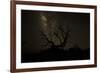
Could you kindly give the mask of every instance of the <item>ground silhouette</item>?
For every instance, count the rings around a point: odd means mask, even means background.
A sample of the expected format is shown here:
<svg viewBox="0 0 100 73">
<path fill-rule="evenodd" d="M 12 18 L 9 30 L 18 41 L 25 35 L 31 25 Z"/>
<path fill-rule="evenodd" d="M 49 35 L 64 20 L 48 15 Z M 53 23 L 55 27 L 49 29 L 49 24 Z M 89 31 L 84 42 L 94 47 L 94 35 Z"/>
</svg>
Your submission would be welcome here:
<svg viewBox="0 0 100 73">
<path fill-rule="evenodd" d="M 83 60 L 90 59 L 90 52 L 89 48 L 87 49 L 82 50 L 81 48 L 71 48 L 68 50 L 61 49 L 57 48 L 53 48 L 51 49 L 50 47 L 50 49 L 42 51 L 42 52 L 36 54 L 30 53 L 26 54 L 22 54 L 22 59 L 21 57 L 22 61 L 21 59 L 22 64 L 24 62 L 41 62 L 54 61 L 68 61 L 71 60 L 69 61 L 74 60 Z"/>
</svg>

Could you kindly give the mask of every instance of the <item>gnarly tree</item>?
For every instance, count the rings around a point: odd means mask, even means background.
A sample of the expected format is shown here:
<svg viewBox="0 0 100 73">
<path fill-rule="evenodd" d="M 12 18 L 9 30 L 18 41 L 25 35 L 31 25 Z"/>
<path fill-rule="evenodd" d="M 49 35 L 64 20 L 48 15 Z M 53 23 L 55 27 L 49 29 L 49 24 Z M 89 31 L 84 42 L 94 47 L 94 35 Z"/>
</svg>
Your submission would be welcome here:
<svg viewBox="0 0 100 73">
<path fill-rule="evenodd" d="M 64 48 L 66 45 L 67 44 L 70 33 L 70 31 L 67 25 L 66 29 L 63 28 L 63 25 L 59 25 L 57 28 L 57 30 L 52 32 L 53 33 L 52 37 L 48 36 L 45 32 L 41 31 L 41 35 L 42 39 L 44 39 L 46 41 L 44 45 L 45 46 L 49 46 L 51 48 Z M 59 42 L 59 44 L 54 43 L 58 40 Z M 55 40 L 53 40 L 53 37 L 55 37 Z"/>
<path fill-rule="evenodd" d="M 46 24 L 46 25 L 55 25 L 55 27 L 54 28 L 50 28 L 49 30 L 53 30 L 53 31 L 49 31 L 47 30 L 47 31 L 43 31 L 43 30 L 41 30 L 41 38 L 46 41 L 43 46 L 49 46 L 49 48 L 64 48 L 66 45 L 68 41 L 68 39 L 70 34 L 69 26 L 65 24 L 59 24 L 58 19 L 57 22 L 54 24 L 53 22 L 54 22 L 53 19 L 50 18 L 50 20 L 48 20 L 48 18 L 45 16 L 45 14 L 42 13 L 41 15 L 42 15 L 42 22 L 43 22 L 43 24 Z M 49 35 L 47 32 L 49 32 L 50 34 L 52 33 L 52 35 Z M 54 15 L 53 15 L 53 18 L 54 18 Z M 47 28 L 47 26 L 45 28 Z M 58 22 L 58 24 L 57 23 Z M 57 15 L 56 15 L 57 16 Z M 45 18 L 45 19 L 44 19 Z M 55 20 L 55 19 L 54 19 Z M 51 22 L 50 22 L 51 21 Z M 54 29 L 54 30 L 53 30 Z"/>
</svg>

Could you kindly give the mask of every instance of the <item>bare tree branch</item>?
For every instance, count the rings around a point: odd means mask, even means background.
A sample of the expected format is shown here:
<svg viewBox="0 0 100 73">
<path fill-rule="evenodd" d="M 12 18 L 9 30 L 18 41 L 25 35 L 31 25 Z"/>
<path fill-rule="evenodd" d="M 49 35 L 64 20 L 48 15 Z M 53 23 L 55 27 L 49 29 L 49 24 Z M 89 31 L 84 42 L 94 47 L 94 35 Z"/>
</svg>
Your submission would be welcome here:
<svg viewBox="0 0 100 73">
<path fill-rule="evenodd" d="M 61 44 L 63 47 L 67 44 L 69 35 L 70 35 L 70 31 L 68 30 L 65 34 L 64 40 L 62 44 Z"/>
<path fill-rule="evenodd" d="M 59 45 L 63 47 L 67 44 L 68 41 L 68 38 L 70 34 L 69 26 L 67 25 L 66 24 L 66 29 L 64 29 L 62 24 L 61 23 L 58 27 L 59 32 L 60 30 L 59 34 L 61 34 L 60 38 L 62 38 L 63 42 Z M 56 35 L 57 35 L 57 34 L 56 33 Z"/>
<path fill-rule="evenodd" d="M 65 32 L 63 28 L 62 27 L 64 26 L 60 25 L 58 27 L 59 32 L 60 31 L 62 39 L 63 37 L 64 39 L 64 34 Z"/>
<path fill-rule="evenodd" d="M 53 41 L 51 39 L 50 41 L 46 34 L 41 31 L 41 34 L 44 36 L 45 40 L 49 43 L 47 44 L 55 45 Z"/>
<path fill-rule="evenodd" d="M 43 36 L 44 40 L 44 41 L 48 41 L 42 46 L 48 46 L 48 45 L 52 48 L 57 47 L 64 48 L 65 46 L 68 42 L 68 40 L 70 33 L 69 27 L 65 24 L 61 24 L 57 23 L 59 24 L 55 23 L 54 24 L 58 26 L 53 28 L 54 27 L 50 27 L 50 29 L 48 30 L 53 29 L 55 30 L 53 31 L 48 31 L 46 32 L 51 33 L 49 34 L 44 33 L 47 31 L 45 30 L 45 32 L 44 31 L 41 31 L 41 35 Z M 50 22 L 49 22 L 46 20 L 46 16 L 42 13 L 41 12 L 42 17 L 42 21 L 46 21 L 46 23 L 50 25 L 53 23 L 49 23 L 52 21 L 51 19 Z M 59 42 L 60 43 L 57 42 L 58 40 Z M 44 24 L 45 24 L 45 23 L 44 22 Z"/>
<path fill-rule="evenodd" d="M 42 30 L 41 33 L 42 35 L 47 42 L 44 46 L 50 45 L 48 46 L 52 47 L 50 46 L 57 47 L 62 48 L 60 47 L 64 48 L 68 41 L 68 40 L 70 33 L 69 27 L 67 26 L 65 30 L 61 24 L 57 29 L 57 31 L 54 31 L 53 34 L 51 37 L 48 37 Z M 52 40 L 52 36 L 56 36 L 54 37 L 58 38 L 56 39 L 59 40 L 60 44 L 58 44 L 56 45 L 55 41 Z M 57 32 L 58 31 L 60 32 Z"/>
<path fill-rule="evenodd" d="M 58 32 L 54 32 L 54 34 L 59 41 L 61 45 L 62 41 L 61 37 L 60 37 Z"/>
</svg>

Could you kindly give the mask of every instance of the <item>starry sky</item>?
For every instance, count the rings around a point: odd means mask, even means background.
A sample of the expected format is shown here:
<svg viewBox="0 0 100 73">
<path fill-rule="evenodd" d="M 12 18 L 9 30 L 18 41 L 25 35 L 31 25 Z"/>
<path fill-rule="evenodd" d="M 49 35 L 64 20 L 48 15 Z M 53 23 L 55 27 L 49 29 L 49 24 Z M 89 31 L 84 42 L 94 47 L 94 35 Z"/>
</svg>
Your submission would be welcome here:
<svg viewBox="0 0 100 73">
<path fill-rule="evenodd" d="M 70 37 L 68 39 L 68 43 L 67 43 L 65 48 L 63 49 L 68 49 L 74 46 L 74 45 L 78 45 L 81 49 L 85 49 L 90 48 L 90 14 L 88 13 L 82 13 L 66 12 L 59 12 L 45 11 L 41 11 L 25 10 L 21 10 L 21 47 L 23 52 L 33 53 L 42 51 L 43 50 L 48 49 L 48 46 L 43 46 L 42 44 L 46 41 L 42 39 L 41 38 L 41 32 L 40 32 L 41 30 L 46 33 L 46 34 L 48 37 L 52 37 L 52 32 L 55 31 L 56 31 L 57 25 L 58 27 L 61 23 L 63 25 L 63 29 L 66 30 L 67 28 L 66 29 L 67 25 L 70 30 Z M 56 42 L 58 45 L 57 41 L 58 40 L 53 41 Z"/>
</svg>

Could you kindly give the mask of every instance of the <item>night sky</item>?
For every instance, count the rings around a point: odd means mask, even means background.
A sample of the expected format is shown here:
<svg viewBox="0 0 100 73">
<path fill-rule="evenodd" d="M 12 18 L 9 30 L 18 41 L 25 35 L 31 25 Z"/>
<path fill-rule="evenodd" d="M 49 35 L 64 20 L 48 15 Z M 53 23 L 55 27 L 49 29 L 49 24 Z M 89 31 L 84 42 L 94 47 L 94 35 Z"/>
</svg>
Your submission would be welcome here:
<svg viewBox="0 0 100 73">
<path fill-rule="evenodd" d="M 67 25 L 70 30 L 70 37 L 68 39 L 68 43 L 67 43 L 65 48 L 63 49 L 67 49 L 66 50 L 76 45 L 78 45 L 81 49 L 85 49 L 90 48 L 90 14 L 88 13 L 79 13 L 63 12 L 57 12 L 43 11 L 39 11 L 25 10 L 21 10 L 21 22 L 22 20 L 21 25 L 21 44 L 22 52 L 29 53 L 34 53 L 41 52 L 43 50 L 48 49 L 48 46 L 43 46 L 42 44 L 46 41 L 42 39 L 41 38 L 41 32 L 40 32 L 41 30 L 46 33 L 46 34 L 48 37 L 52 37 L 52 32 L 55 31 L 56 31 L 56 27 L 60 25 L 61 24 L 63 25 L 63 29 L 66 30 L 67 28 L 66 29 Z M 60 44 L 59 43 L 58 41 L 54 39 L 54 41 L 56 44 Z"/>
</svg>

